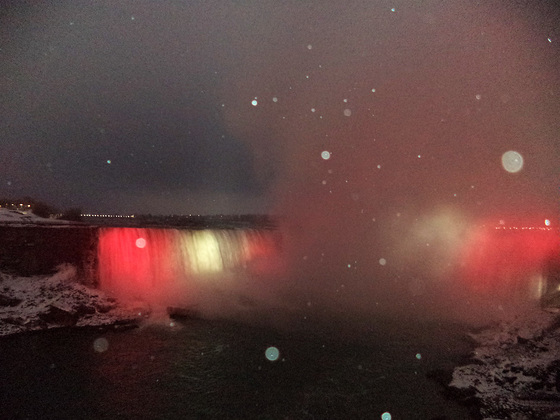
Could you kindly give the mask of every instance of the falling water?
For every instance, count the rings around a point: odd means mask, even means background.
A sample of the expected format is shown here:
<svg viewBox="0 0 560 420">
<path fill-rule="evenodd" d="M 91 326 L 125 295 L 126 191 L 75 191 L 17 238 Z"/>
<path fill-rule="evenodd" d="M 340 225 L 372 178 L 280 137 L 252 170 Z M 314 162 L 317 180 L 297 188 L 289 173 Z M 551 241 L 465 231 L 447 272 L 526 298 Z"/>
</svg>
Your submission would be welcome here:
<svg viewBox="0 0 560 420">
<path fill-rule="evenodd" d="M 140 300 L 159 305 L 196 304 L 203 290 L 230 291 L 239 288 L 240 278 L 250 276 L 268 269 L 273 265 L 280 249 L 278 233 L 268 230 L 229 230 L 225 229 L 189 230 L 145 228 L 102 228 L 99 233 L 98 248 L 98 274 L 100 287 L 128 300 Z"/>
<path fill-rule="evenodd" d="M 486 293 L 490 292 L 496 293 L 498 289 L 510 292 L 505 295 L 512 299 L 516 295 L 521 298 L 540 299 L 546 294 L 552 292 L 551 288 L 555 282 L 553 274 L 549 272 L 554 266 L 558 264 L 560 243 L 557 232 L 545 228 L 520 230 L 516 228 L 510 229 L 497 228 L 493 229 L 484 228 L 474 231 L 466 244 L 463 259 L 463 272 L 475 290 Z"/>
<path fill-rule="evenodd" d="M 317 273 L 302 273 L 288 236 L 280 234 L 281 230 L 253 229 L 211 229 L 197 230 L 162 228 L 100 228 L 97 251 L 97 274 L 100 287 L 123 300 L 142 301 L 154 306 L 167 307 L 195 308 L 207 315 L 227 316 L 238 313 L 239 306 L 266 309 L 288 306 L 308 311 L 323 304 L 328 309 L 331 302 L 338 308 L 345 307 L 345 313 L 375 312 L 372 302 L 391 302 L 391 307 L 419 315 L 427 312 L 426 316 L 443 311 L 452 317 L 477 316 L 485 320 L 496 312 L 501 317 L 509 307 L 514 312 L 523 304 L 534 305 L 558 293 L 558 232 L 551 230 L 512 230 L 483 227 L 475 229 L 455 240 L 457 252 L 449 254 L 446 273 L 437 275 L 436 270 L 427 268 L 430 264 L 439 267 L 444 263 L 423 253 L 421 263 L 414 263 L 414 250 L 409 250 L 410 275 L 392 283 L 377 275 L 365 273 L 361 278 L 385 286 L 367 289 L 349 281 L 355 279 L 346 273 L 344 292 L 352 302 L 364 302 L 363 306 L 346 304 L 338 294 L 334 295 L 323 283 L 314 287 L 307 279 Z M 288 292 L 292 284 L 309 285 L 310 289 L 297 293 Z M 433 276 L 415 277 L 415 269 L 427 271 Z M 327 282 L 338 277 L 327 272 L 321 279 Z M 437 249 L 435 239 L 430 242 L 430 250 Z M 406 282 L 410 277 L 411 287 L 407 293 Z M 283 251 L 281 237 L 287 242 Z M 270 314 L 278 311 L 263 310 Z"/>
</svg>

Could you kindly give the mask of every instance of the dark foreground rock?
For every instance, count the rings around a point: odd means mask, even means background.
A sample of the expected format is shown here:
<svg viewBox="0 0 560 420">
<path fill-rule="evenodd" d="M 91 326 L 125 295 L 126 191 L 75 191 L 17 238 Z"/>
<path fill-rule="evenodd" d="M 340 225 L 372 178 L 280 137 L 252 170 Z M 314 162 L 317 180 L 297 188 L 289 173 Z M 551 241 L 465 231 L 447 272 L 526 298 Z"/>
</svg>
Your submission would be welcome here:
<svg viewBox="0 0 560 420">
<path fill-rule="evenodd" d="M 20 304 L 23 300 L 4 295 L 0 295 L 0 307 L 14 307 Z"/>
<path fill-rule="evenodd" d="M 80 317 L 78 313 L 73 312 L 65 310 L 53 305 L 49 305 L 47 311 L 42 313 L 38 314 L 39 319 L 40 319 L 49 325 L 66 326 L 74 326 L 78 321 Z"/>
<path fill-rule="evenodd" d="M 97 289 L 87 287 L 79 282 L 74 267 L 65 265 L 60 267 L 58 272 L 51 276 L 16 277 L 0 273 L 0 336 L 18 333 L 54 328 L 117 325 L 137 325 L 150 311 L 144 304 L 125 305 L 119 304 L 116 300 Z"/>
<path fill-rule="evenodd" d="M 511 419 L 522 420 L 545 419 L 560 419 L 560 314 L 535 310 L 518 317 L 511 322 L 501 324 L 471 336 L 479 343 L 479 347 L 473 352 L 471 363 L 454 369 L 449 390 L 457 399 L 469 404 L 479 404 L 482 419 Z"/>
<path fill-rule="evenodd" d="M 201 319 L 202 315 L 199 311 L 193 308 L 175 307 L 167 307 L 167 313 L 171 319 Z"/>
</svg>

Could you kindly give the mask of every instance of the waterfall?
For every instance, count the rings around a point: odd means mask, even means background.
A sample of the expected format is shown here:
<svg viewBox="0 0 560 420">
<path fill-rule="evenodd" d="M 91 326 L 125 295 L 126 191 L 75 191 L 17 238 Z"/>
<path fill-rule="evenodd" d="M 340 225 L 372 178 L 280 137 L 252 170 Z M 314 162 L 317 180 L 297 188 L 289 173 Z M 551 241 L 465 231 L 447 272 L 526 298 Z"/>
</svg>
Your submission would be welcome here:
<svg viewBox="0 0 560 420">
<path fill-rule="evenodd" d="M 137 299 L 164 305 L 181 304 L 192 304 L 195 297 L 203 289 L 214 288 L 220 290 L 236 288 L 235 280 L 263 269 L 278 256 L 280 244 L 277 232 L 266 230 L 242 229 L 234 230 L 220 229 L 190 230 L 147 228 L 100 228 L 97 255 L 99 285 L 103 289 L 111 292 L 119 297 L 132 300 Z"/>
</svg>

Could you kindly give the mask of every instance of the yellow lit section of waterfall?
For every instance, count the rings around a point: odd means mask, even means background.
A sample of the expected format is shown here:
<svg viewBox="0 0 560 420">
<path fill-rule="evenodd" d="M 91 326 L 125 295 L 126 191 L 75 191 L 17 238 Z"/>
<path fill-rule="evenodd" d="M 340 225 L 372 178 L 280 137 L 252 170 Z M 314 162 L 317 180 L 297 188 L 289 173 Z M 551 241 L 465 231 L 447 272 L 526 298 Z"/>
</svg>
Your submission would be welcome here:
<svg viewBox="0 0 560 420">
<path fill-rule="evenodd" d="M 188 256 L 191 268 L 193 272 L 202 273 L 220 272 L 224 270 L 224 265 L 221 253 L 219 238 L 217 238 L 215 232 L 208 230 L 199 231 L 193 232 L 187 240 Z"/>
</svg>

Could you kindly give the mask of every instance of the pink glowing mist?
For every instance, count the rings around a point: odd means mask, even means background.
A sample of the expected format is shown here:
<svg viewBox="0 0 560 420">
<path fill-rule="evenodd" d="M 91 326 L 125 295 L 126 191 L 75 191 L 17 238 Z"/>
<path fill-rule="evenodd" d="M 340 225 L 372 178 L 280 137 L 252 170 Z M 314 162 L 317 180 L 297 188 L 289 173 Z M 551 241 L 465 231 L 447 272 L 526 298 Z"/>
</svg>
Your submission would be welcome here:
<svg viewBox="0 0 560 420">
<path fill-rule="evenodd" d="M 475 316 L 486 322 L 489 313 L 519 307 L 511 296 L 510 282 L 530 281 L 542 269 L 549 245 L 541 244 L 541 239 L 504 239 L 488 234 L 490 246 L 482 245 L 478 226 L 513 213 L 521 226 L 541 224 L 547 216 L 557 228 L 557 140 L 550 128 L 556 124 L 552 115 L 539 110 L 546 108 L 556 109 L 550 98 L 550 86 L 556 85 L 558 73 L 545 36 L 536 36 L 534 22 L 547 21 L 536 9 L 450 1 L 442 8 L 433 3 L 407 9 L 407 13 L 392 13 L 379 2 L 367 2 L 333 15 L 319 9 L 294 6 L 288 21 L 303 21 L 289 37 L 289 47 L 265 54 L 255 67 L 240 66 L 234 82 L 224 86 L 225 120 L 231 133 L 247 142 L 255 157 L 255 168 L 260 178 L 275 180 L 270 196 L 274 213 L 282 216 L 281 231 L 286 243 L 286 301 L 308 312 L 325 310 L 338 313 L 343 320 L 357 313 L 421 316 Z M 487 295 L 472 286 L 500 272 L 500 260 L 509 259 L 507 271 L 519 280 L 498 279 Z M 511 149 L 524 158 L 523 170 L 513 173 L 503 170 L 502 155 Z M 529 74 L 537 62 L 543 79 L 538 81 Z M 306 22 L 323 22 L 316 27 Z M 535 255 L 525 260 L 519 255 Z M 259 104 L 250 104 L 256 96 Z"/>
</svg>

